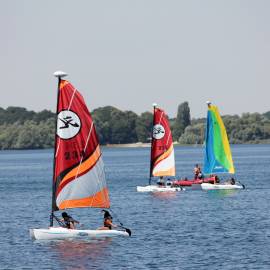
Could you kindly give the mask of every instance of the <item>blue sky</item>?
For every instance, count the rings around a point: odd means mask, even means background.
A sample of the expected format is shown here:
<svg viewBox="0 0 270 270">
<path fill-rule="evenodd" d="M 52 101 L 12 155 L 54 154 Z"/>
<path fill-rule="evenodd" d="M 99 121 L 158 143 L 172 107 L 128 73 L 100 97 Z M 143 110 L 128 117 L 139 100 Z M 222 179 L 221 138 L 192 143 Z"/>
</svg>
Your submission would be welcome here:
<svg viewBox="0 0 270 270">
<path fill-rule="evenodd" d="M 61 69 L 69 73 L 69 79 L 84 96 L 90 110 L 101 106 L 112 105 L 124 110 L 132 110 L 139 113 L 152 109 L 152 103 L 157 102 L 172 118 L 176 113 L 178 104 L 188 100 L 191 110 L 192 117 L 204 117 L 206 113 L 206 100 L 210 100 L 219 107 L 221 114 L 240 114 L 244 112 L 265 112 L 269 110 L 270 90 L 270 1 L 229 0 L 225 1 L 211 0 L 162 1 L 158 0 L 114 1 L 57 1 L 12 0 L 1 1 L 0 18 L 0 29 L 1 33 L 0 52 L 1 92 L 0 107 L 20 106 L 37 111 L 44 109 L 55 110 L 57 81 L 52 75 L 54 71 Z"/>
</svg>

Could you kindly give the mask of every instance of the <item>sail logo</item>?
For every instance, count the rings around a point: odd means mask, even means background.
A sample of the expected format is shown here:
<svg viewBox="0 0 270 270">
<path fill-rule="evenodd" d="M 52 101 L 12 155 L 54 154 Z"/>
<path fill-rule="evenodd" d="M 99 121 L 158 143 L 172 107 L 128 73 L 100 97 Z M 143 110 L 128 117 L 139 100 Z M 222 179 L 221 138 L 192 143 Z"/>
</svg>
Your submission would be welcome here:
<svg viewBox="0 0 270 270">
<path fill-rule="evenodd" d="M 165 135 L 165 130 L 163 126 L 159 124 L 155 124 L 157 125 L 154 125 L 153 130 L 153 138 L 158 140 L 163 138 Z"/>
<path fill-rule="evenodd" d="M 75 113 L 71 111 L 67 110 L 64 110 L 60 112 L 57 117 L 57 134 L 60 138 L 64 139 L 68 139 L 72 138 L 78 134 L 80 130 L 81 126 L 81 122 L 79 116 Z"/>
</svg>

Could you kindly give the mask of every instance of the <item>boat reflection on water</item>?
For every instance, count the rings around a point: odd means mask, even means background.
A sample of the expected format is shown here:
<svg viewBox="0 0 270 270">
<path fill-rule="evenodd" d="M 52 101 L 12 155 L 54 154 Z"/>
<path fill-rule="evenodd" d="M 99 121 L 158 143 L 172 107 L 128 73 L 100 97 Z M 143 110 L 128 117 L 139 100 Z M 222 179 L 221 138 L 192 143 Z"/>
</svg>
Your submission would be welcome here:
<svg viewBox="0 0 270 270">
<path fill-rule="evenodd" d="M 51 247 L 55 253 L 58 258 L 56 259 L 63 269 L 78 269 L 83 270 L 89 269 L 90 266 L 94 267 L 100 265 L 102 258 L 106 258 L 107 256 L 111 256 L 109 247 L 111 242 L 112 242 L 112 238 L 105 238 L 107 239 L 86 241 L 77 239 L 75 240 L 64 240 L 54 241 L 51 243 Z"/>
<path fill-rule="evenodd" d="M 164 200 L 169 199 L 176 198 L 176 197 L 178 193 L 179 192 L 175 192 L 170 191 L 166 192 L 152 192 L 153 197 L 160 199 L 166 199 Z"/>
<path fill-rule="evenodd" d="M 211 196 L 216 197 L 231 197 L 237 194 L 240 191 L 237 189 L 229 189 L 225 190 L 219 189 L 221 190 L 209 190 L 205 191 Z"/>
</svg>

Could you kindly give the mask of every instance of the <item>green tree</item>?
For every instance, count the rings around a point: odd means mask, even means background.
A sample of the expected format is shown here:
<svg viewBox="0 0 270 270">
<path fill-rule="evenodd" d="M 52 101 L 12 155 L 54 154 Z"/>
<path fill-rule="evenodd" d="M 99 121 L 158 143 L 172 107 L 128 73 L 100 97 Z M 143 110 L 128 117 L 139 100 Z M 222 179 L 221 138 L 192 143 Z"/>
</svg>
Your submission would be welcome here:
<svg viewBox="0 0 270 270">
<path fill-rule="evenodd" d="M 0 126 L 0 149 L 4 150 L 9 149 L 14 149 L 16 144 L 17 139 L 19 130 L 20 130 L 20 126 L 19 123 L 14 123 L 10 125 L 6 124 L 4 124 Z"/>
<path fill-rule="evenodd" d="M 27 149 L 48 148 L 53 147 L 54 143 L 55 129 L 55 114 L 49 111 L 45 110 L 38 113 L 32 111 L 28 111 L 24 108 L 18 107 L 9 107 L 6 109 L 0 108 L 0 149 Z M 153 115 L 149 112 L 142 113 L 139 117 L 134 112 L 128 111 L 122 111 L 111 106 L 95 109 L 92 114 L 100 140 L 101 144 L 120 143 L 131 143 L 139 141 L 143 142 L 147 142 L 149 137 L 151 137 L 152 121 Z M 255 113 L 245 113 L 241 116 L 233 115 L 228 115 L 222 116 L 227 132 L 229 139 L 231 143 L 251 143 L 270 142 L 270 126 L 269 111 L 263 114 Z M 174 130 L 174 136 L 178 137 L 180 133 L 175 135 L 178 128 L 182 126 L 182 131 L 179 142 L 183 144 L 201 144 L 204 140 L 204 129 L 206 118 L 194 119 L 190 122 L 189 109 L 186 101 L 186 105 L 181 104 L 178 109 L 178 119 L 169 119 Z M 188 121 L 179 121 L 179 119 L 183 119 L 183 113 Z M 181 125 L 182 122 L 186 123 Z"/>
<path fill-rule="evenodd" d="M 263 116 L 270 120 L 270 111 L 269 111 L 265 113 L 264 112 Z"/>
<path fill-rule="evenodd" d="M 112 113 L 112 117 L 111 130 L 112 130 L 111 135 L 112 133 L 111 139 L 111 143 L 117 144 L 118 143 L 130 143 L 137 142 L 136 126 L 136 122 L 137 116 L 136 114 L 130 111 L 123 112 L 119 111 Z"/>
<path fill-rule="evenodd" d="M 153 114 L 149 112 L 144 112 L 137 118 L 136 123 L 136 129 L 137 137 L 139 142 L 149 142 L 150 138 L 151 140 L 151 135 L 153 120 Z"/>
<path fill-rule="evenodd" d="M 16 122 L 23 123 L 27 120 L 32 120 L 33 118 L 36 114 L 34 111 L 27 111 L 26 108 L 9 106 L 6 110 L 0 110 L 0 125 L 4 123 L 11 124 Z"/>
<path fill-rule="evenodd" d="M 176 118 L 172 129 L 173 139 L 178 141 L 180 137 L 184 132 L 186 127 L 190 125 L 191 124 L 190 113 L 190 109 L 188 103 L 189 102 L 184 102 L 178 106 L 177 118 L 176 116 Z"/>
<path fill-rule="evenodd" d="M 42 121 L 46 121 L 46 120 L 51 118 L 55 119 L 55 113 L 50 112 L 52 111 L 46 110 L 42 110 L 44 111 L 39 112 L 34 115 L 33 120 L 38 123 Z"/>
<path fill-rule="evenodd" d="M 111 106 L 104 106 L 106 107 L 101 107 L 94 110 L 93 109 L 92 115 L 96 128 L 99 138 L 101 144 L 106 144 L 111 143 L 112 131 L 112 117 L 113 113 L 119 112 L 121 111 Z"/>
<path fill-rule="evenodd" d="M 111 143 L 115 144 L 120 143 L 128 143 L 137 142 L 136 126 L 137 114 L 131 111 L 126 111 L 124 112 L 111 106 L 106 106 L 106 107 L 95 109 L 92 114 L 100 140 L 101 144 L 107 144 Z"/>
<path fill-rule="evenodd" d="M 180 137 L 179 142 L 181 144 L 202 144 L 204 140 L 204 136 L 205 124 L 203 123 L 199 123 L 192 126 L 188 126 L 185 130 L 184 134 Z"/>
</svg>

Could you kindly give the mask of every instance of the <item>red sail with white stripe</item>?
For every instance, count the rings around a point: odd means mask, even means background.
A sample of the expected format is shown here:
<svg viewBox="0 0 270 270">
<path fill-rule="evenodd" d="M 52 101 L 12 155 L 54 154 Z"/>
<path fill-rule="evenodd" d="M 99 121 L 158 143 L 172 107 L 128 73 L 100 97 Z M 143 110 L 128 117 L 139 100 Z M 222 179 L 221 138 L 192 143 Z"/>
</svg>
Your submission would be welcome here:
<svg viewBox="0 0 270 270">
<path fill-rule="evenodd" d="M 154 112 L 153 131 L 152 135 L 151 158 L 151 176 L 175 176 L 175 163 L 173 143 L 171 131 L 169 123 L 167 116 L 163 110 L 159 108 L 154 107 Z"/>
<path fill-rule="evenodd" d="M 109 196 L 105 178 L 104 170 L 99 143 L 94 124 L 88 109 L 81 94 L 66 80 L 60 80 L 58 104 L 57 109 L 57 124 L 55 148 L 55 167 L 53 181 L 53 212 L 60 209 L 86 207 L 109 208 L 110 206 Z"/>
</svg>

